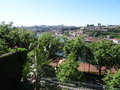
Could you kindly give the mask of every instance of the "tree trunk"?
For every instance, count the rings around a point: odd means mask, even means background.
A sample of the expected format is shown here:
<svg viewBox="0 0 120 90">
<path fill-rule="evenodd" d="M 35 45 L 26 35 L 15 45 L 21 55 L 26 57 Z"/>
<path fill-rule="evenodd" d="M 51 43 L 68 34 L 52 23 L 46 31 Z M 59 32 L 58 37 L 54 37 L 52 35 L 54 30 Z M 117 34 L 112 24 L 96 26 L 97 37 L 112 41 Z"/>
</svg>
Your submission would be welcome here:
<svg viewBox="0 0 120 90">
<path fill-rule="evenodd" d="M 99 68 L 99 75 L 101 75 L 101 65 Z"/>
<path fill-rule="evenodd" d="M 89 66 L 88 72 L 90 72 L 90 63 Z"/>
<path fill-rule="evenodd" d="M 85 70 L 85 62 L 84 64 L 84 72 Z"/>
</svg>

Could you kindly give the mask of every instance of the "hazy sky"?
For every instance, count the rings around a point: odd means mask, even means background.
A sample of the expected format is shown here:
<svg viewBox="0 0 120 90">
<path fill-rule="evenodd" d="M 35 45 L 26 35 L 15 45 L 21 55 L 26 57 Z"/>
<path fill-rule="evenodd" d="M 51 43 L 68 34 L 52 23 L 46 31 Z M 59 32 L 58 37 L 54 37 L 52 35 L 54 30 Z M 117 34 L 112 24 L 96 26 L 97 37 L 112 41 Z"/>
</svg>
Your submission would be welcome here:
<svg viewBox="0 0 120 90">
<path fill-rule="evenodd" d="M 14 23 L 14 25 L 20 25 L 18 26 L 25 25 L 25 26 L 32 25 L 58 25 L 62 24 L 67 25 L 72 25 L 83 26 L 89 24 L 95 24 L 95 25 L 100 22 L 100 23 L 105 24 L 120 24 L 120 0 L 0 0 L 0 22 L 3 21 L 8 22 L 13 21 Z"/>
</svg>

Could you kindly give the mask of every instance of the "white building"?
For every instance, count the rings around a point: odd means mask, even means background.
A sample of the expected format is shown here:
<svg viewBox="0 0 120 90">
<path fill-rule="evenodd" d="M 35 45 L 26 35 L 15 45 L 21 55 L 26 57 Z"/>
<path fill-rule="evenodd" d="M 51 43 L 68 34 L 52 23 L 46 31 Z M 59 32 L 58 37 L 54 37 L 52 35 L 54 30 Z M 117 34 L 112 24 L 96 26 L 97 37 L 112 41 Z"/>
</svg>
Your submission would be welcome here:
<svg viewBox="0 0 120 90">
<path fill-rule="evenodd" d="M 112 39 L 114 43 L 119 44 L 120 44 L 120 40 L 118 39 Z"/>
</svg>

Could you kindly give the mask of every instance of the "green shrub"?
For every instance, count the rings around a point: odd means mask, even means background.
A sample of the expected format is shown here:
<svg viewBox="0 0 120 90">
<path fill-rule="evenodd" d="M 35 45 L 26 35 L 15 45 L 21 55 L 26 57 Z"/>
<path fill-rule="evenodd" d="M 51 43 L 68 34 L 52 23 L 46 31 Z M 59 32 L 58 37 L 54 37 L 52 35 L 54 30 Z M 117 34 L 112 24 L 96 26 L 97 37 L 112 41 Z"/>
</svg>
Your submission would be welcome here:
<svg viewBox="0 0 120 90">
<path fill-rule="evenodd" d="M 68 55 L 68 59 L 63 63 L 59 65 L 57 72 L 57 74 L 56 74 L 58 79 L 61 81 L 80 81 L 81 77 L 82 77 L 82 73 L 77 70 L 78 65 L 79 67 L 79 62 L 75 61 L 75 57 L 73 53 L 72 53 Z"/>
<path fill-rule="evenodd" d="M 5 43 L 1 38 L 0 41 L 0 55 L 8 52 L 8 48 L 5 44 Z"/>
<path fill-rule="evenodd" d="M 120 88 L 120 71 L 119 71 L 114 74 L 110 73 L 110 71 L 108 71 L 106 75 L 103 79 L 104 82 L 106 83 L 105 88 L 106 89 L 110 89 L 114 90 L 116 88 Z"/>
</svg>

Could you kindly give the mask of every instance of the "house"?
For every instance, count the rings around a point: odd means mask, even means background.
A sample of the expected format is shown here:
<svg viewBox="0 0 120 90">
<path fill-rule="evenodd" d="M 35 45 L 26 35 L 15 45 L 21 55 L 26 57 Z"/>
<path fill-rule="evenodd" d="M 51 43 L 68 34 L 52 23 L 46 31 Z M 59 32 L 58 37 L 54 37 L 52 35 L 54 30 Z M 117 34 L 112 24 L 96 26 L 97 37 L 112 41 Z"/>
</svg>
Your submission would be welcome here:
<svg viewBox="0 0 120 90">
<path fill-rule="evenodd" d="M 113 42 L 117 44 L 120 44 L 120 39 L 112 39 Z"/>
<path fill-rule="evenodd" d="M 89 37 L 85 37 L 85 41 L 96 42 L 102 40 L 104 40 L 104 38 L 101 38 L 88 36 Z"/>
</svg>

